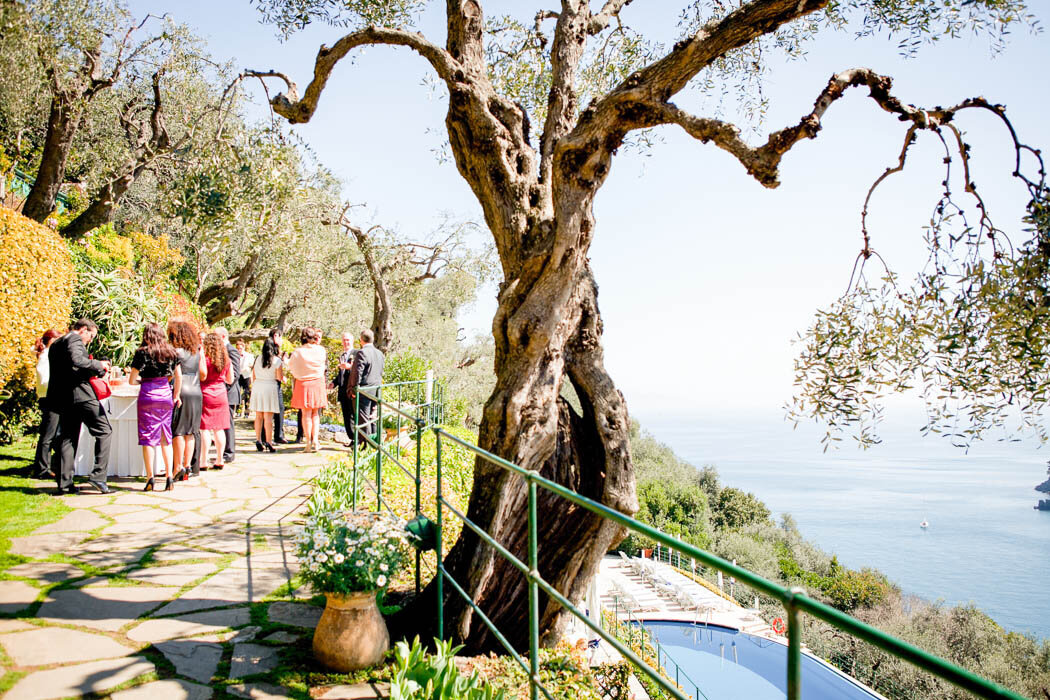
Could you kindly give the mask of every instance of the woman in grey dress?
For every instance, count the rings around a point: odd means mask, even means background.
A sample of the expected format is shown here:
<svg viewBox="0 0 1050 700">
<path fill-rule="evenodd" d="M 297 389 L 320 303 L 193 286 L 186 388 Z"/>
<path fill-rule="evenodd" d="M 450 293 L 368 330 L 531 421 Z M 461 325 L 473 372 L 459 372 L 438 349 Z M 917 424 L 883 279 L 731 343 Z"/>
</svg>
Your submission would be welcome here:
<svg viewBox="0 0 1050 700">
<path fill-rule="evenodd" d="M 195 435 L 199 434 L 199 429 L 202 410 L 202 393 L 200 384 L 199 365 L 201 356 L 199 352 L 200 341 L 198 333 L 192 325 L 185 321 L 173 321 L 168 324 L 168 339 L 176 349 L 183 378 L 180 394 L 177 398 L 172 420 L 173 461 L 176 480 L 186 480 L 190 474 L 190 469 L 196 445 Z"/>
</svg>

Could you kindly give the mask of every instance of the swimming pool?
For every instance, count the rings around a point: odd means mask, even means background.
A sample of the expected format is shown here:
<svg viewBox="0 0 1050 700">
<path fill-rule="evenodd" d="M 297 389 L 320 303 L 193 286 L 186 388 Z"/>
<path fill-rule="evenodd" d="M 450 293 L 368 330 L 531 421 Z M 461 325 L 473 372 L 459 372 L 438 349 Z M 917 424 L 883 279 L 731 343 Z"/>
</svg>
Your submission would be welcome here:
<svg viewBox="0 0 1050 700">
<path fill-rule="evenodd" d="M 673 679 L 676 665 L 693 681 L 708 700 L 781 700 L 786 698 L 786 678 L 787 648 L 785 644 L 740 632 L 734 629 L 712 625 L 665 621 L 643 621 L 643 626 L 650 631 L 670 659 L 661 653 L 661 664 Z M 881 698 L 830 666 L 804 653 L 801 659 L 802 683 L 802 699 L 807 700 L 872 700 Z M 694 695 L 692 684 L 681 679 L 680 684 L 687 695 Z"/>
</svg>

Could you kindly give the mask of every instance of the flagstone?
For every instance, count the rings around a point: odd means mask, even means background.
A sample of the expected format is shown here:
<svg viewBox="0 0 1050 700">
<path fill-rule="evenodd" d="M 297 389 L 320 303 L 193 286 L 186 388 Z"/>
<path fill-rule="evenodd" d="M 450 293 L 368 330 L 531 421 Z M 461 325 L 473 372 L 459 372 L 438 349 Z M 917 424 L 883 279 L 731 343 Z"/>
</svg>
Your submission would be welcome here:
<svg viewBox="0 0 1050 700">
<path fill-rule="evenodd" d="M 73 532 L 53 534 L 28 536 L 11 538 L 9 553 L 16 554 L 32 558 L 45 558 L 55 554 L 66 553 L 88 537 L 88 533 L 80 533 Z"/>
<path fill-rule="evenodd" d="M 173 587 L 121 586 L 117 587 L 89 587 L 52 591 L 38 612 L 38 617 L 52 621 L 110 631 L 116 631 L 171 599 L 179 590 Z"/>
<path fill-rule="evenodd" d="M 283 630 L 271 634 L 259 640 L 270 643 L 285 645 L 293 643 L 299 640 L 300 636 L 287 631 Z"/>
<path fill-rule="evenodd" d="M 209 700 L 213 694 L 212 689 L 208 686 L 179 679 L 166 679 L 152 682 L 112 694 L 109 700 Z"/>
<path fill-rule="evenodd" d="M 148 495 L 140 491 L 122 491 L 117 494 L 116 504 L 123 505 L 162 506 L 165 502 L 160 494 L 156 495 Z"/>
<path fill-rule="evenodd" d="M 126 551 L 156 546 L 165 543 L 175 538 L 173 533 L 165 533 L 165 536 L 160 536 L 155 525 L 151 524 L 138 524 L 136 532 L 111 534 L 103 534 L 83 544 L 79 549 L 90 552 L 98 552 L 114 550 L 122 550 Z"/>
<path fill-rule="evenodd" d="M 163 608 L 157 615 L 169 615 L 260 600 L 288 581 L 288 577 L 284 569 L 236 569 L 228 568 L 200 584 Z"/>
<path fill-rule="evenodd" d="M 220 644 L 181 639 L 158 643 L 154 645 L 175 667 L 177 674 L 199 681 L 207 683 L 215 675 L 224 650 Z"/>
<path fill-rule="evenodd" d="M 260 567 L 275 568 L 282 567 L 297 568 L 297 561 L 293 552 L 278 549 L 255 552 L 249 555 L 235 559 L 231 564 L 231 568 L 253 568 Z"/>
<path fill-rule="evenodd" d="M 229 676 L 231 680 L 268 672 L 276 668 L 279 663 L 279 653 L 276 648 L 250 643 L 239 643 L 234 645 L 230 666 Z"/>
<path fill-rule="evenodd" d="M 105 505 L 109 503 L 112 497 L 109 495 L 96 494 L 98 495 L 85 495 L 69 496 L 63 497 L 66 503 L 71 505 L 74 504 L 78 508 L 93 508 Z"/>
<path fill-rule="evenodd" d="M 317 696 L 318 700 L 370 700 L 390 697 L 390 690 L 389 683 L 381 682 L 379 683 L 360 683 L 353 685 L 341 685 L 330 687 L 323 693 Z"/>
<path fill-rule="evenodd" d="M 50 627 L 15 633 L 0 636 L 0 645 L 16 665 L 27 666 L 84 661 L 122 656 L 134 653 L 134 649 L 120 644 L 105 636 L 66 628 Z"/>
<path fill-rule="evenodd" d="M 137 642 L 159 642 L 184 637 L 191 637 L 206 633 L 213 633 L 227 628 L 244 626 L 250 622 L 250 610 L 244 607 L 198 613 L 172 618 L 161 618 L 148 620 L 127 631 L 128 638 Z"/>
<path fill-rule="evenodd" d="M 78 509 L 67 514 L 57 521 L 36 529 L 32 534 L 41 534 L 65 532 L 87 532 L 110 524 L 110 520 L 90 510 Z"/>
<path fill-rule="evenodd" d="M 162 586 L 184 586 L 216 571 L 218 567 L 216 563 L 205 563 L 152 567 L 135 570 L 126 575 L 129 579 Z"/>
<path fill-rule="evenodd" d="M 249 683 L 229 686 L 226 688 L 227 692 L 237 697 L 244 698 L 251 700 L 282 700 L 293 697 L 288 689 L 283 687 L 268 683 Z"/>
<path fill-rule="evenodd" d="M 113 516 L 114 521 L 119 525 L 126 525 L 132 523 L 140 524 L 157 522 L 170 515 L 171 512 L 158 506 L 151 508 L 117 515 Z"/>
<path fill-rule="evenodd" d="M 216 558 L 221 556 L 220 554 L 175 544 L 164 547 L 154 551 L 152 557 L 154 561 L 175 561 L 191 559 L 210 558 Z"/>
<path fill-rule="evenodd" d="M 53 698 L 77 697 L 91 693 L 101 693 L 111 688 L 121 685 L 147 673 L 155 672 L 155 666 L 143 657 L 134 656 L 92 662 L 32 673 L 19 680 L 4 696 L 4 700 L 49 700 Z"/>
<path fill-rule="evenodd" d="M 270 604 L 267 612 L 270 622 L 305 628 L 316 628 L 317 624 L 320 619 L 323 609 L 319 607 L 307 604 L 281 601 Z"/>
<path fill-rule="evenodd" d="M 102 513 L 106 515 L 113 516 L 139 511 L 148 506 L 122 503 L 118 504 L 98 506 L 93 508 L 96 512 Z"/>
<path fill-rule="evenodd" d="M 108 569 L 113 567 L 137 564 L 149 550 L 148 547 L 139 549 L 98 552 L 87 552 L 74 555 L 76 559 L 86 564 L 102 569 Z"/>
<path fill-rule="evenodd" d="M 177 512 L 192 511 L 206 506 L 215 504 L 215 498 L 207 498 L 205 499 L 199 499 L 183 501 L 170 501 L 164 505 L 166 509 Z"/>
<path fill-rule="evenodd" d="M 81 577 L 86 575 L 83 570 L 71 564 L 54 562 L 27 562 L 7 569 L 4 573 L 13 576 L 28 578 L 47 584 L 55 583 Z"/>
<path fill-rule="evenodd" d="M 37 627 L 18 619 L 0 619 L 0 634 L 2 634 L 36 628 Z"/>
<path fill-rule="evenodd" d="M 211 524 L 213 520 L 211 517 L 190 511 L 176 513 L 176 514 L 164 519 L 164 522 L 184 527 L 193 527 Z"/>
<path fill-rule="evenodd" d="M 243 501 L 235 501 L 223 500 L 218 502 L 214 502 L 198 509 L 202 514 L 214 517 L 243 507 Z"/>
<path fill-rule="evenodd" d="M 39 589 L 23 581 L 5 580 L 0 582 L 0 613 L 15 613 L 28 607 L 35 601 L 40 593 Z"/>
</svg>

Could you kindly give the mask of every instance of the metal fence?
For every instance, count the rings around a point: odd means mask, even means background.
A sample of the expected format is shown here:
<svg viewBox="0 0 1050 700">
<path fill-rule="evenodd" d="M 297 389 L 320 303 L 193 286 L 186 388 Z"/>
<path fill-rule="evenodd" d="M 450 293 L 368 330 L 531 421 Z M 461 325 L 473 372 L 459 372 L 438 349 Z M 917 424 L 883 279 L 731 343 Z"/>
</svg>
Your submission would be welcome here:
<svg viewBox="0 0 1050 700">
<path fill-rule="evenodd" d="M 383 496 L 383 463 L 393 463 L 415 484 L 415 517 L 421 516 L 421 450 L 424 431 L 431 430 L 435 436 L 436 480 L 436 571 L 438 634 L 444 640 L 444 587 L 448 585 L 466 602 L 528 675 L 531 700 L 537 700 L 540 694 L 554 700 L 539 676 L 539 596 L 541 590 L 615 649 L 639 671 L 677 700 L 704 697 L 698 685 L 689 679 L 695 694 L 689 695 L 659 667 L 667 664 L 664 655 L 656 653 L 656 669 L 608 630 L 588 616 L 538 574 L 537 489 L 543 489 L 645 537 L 667 550 L 666 559 L 689 559 L 734 578 L 738 582 L 780 602 L 786 610 L 788 647 L 786 675 L 788 700 L 801 699 L 801 613 L 806 613 L 981 698 L 1024 699 L 1019 695 L 958 666 L 885 633 L 807 595 L 801 589 L 781 586 L 708 552 L 671 537 L 651 527 L 463 440 L 440 427 L 444 418 L 444 397 L 440 382 L 431 384 L 434 393 L 425 395 L 427 380 L 363 388 L 357 392 L 358 410 L 362 396 L 376 402 L 375 431 L 370 420 L 351 426 L 361 439 L 355 441 L 350 426 L 347 431 L 353 442 L 353 477 L 354 505 L 357 509 L 358 478 L 376 494 L 375 509 L 394 512 Z M 524 575 L 528 584 L 529 655 L 527 659 L 511 646 L 505 636 L 448 571 L 443 562 L 442 531 L 446 514 L 458 519 Z M 478 458 L 522 477 L 527 487 L 528 562 L 520 560 L 442 495 L 442 445 L 447 442 L 465 449 Z M 400 442 L 404 424 L 408 426 L 416 445 L 414 466 L 402 463 L 399 445 L 390 444 L 392 435 Z M 373 480 L 357 474 L 364 460 L 357 443 L 361 441 L 376 451 L 367 456 Z M 415 575 L 417 592 L 421 584 L 420 558 L 417 554 Z M 683 672 L 674 665 L 680 682 Z M 384 420 L 392 425 L 384 432 Z"/>
</svg>

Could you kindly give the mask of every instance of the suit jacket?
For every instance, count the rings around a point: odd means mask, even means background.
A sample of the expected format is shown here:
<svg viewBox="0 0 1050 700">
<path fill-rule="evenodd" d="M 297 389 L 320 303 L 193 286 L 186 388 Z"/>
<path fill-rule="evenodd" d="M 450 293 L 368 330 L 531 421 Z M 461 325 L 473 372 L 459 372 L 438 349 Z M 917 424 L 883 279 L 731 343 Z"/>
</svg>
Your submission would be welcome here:
<svg viewBox="0 0 1050 700">
<path fill-rule="evenodd" d="M 348 391 L 350 375 L 353 367 L 350 369 L 338 369 L 334 382 L 337 391 L 337 395 L 342 402 L 349 399 Z M 340 354 L 339 359 L 339 363 L 347 362 L 353 365 L 357 353 L 357 349 L 351 349 Z"/>
<path fill-rule="evenodd" d="M 239 405 L 241 398 L 241 389 L 239 380 L 240 376 L 240 365 L 241 359 L 240 352 L 233 346 L 227 343 L 226 348 L 230 359 L 232 372 L 232 383 L 227 385 L 228 404 L 232 406 Z"/>
<path fill-rule="evenodd" d="M 48 401 L 58 412 L 71 404 L 98 400 L 89 383 L 89 378 L 104 375 L 105 371 L 99 361 L 90 359 L 86 348 L 80 336 L 73 331 L 53 341 L 49 348 L 48 355 L 50 374 L 47 396 Z"/>
<path fill-rule="evenodd" d="M 367 344 L 359 350 L 356 354 L 353 366 L 350 371 L 347 393 L 352 396 L 356 387 L 376 386 L 382 383 L 382 376 L 385 359 L 385 355 L 371 344 Z"/>
</svg>

